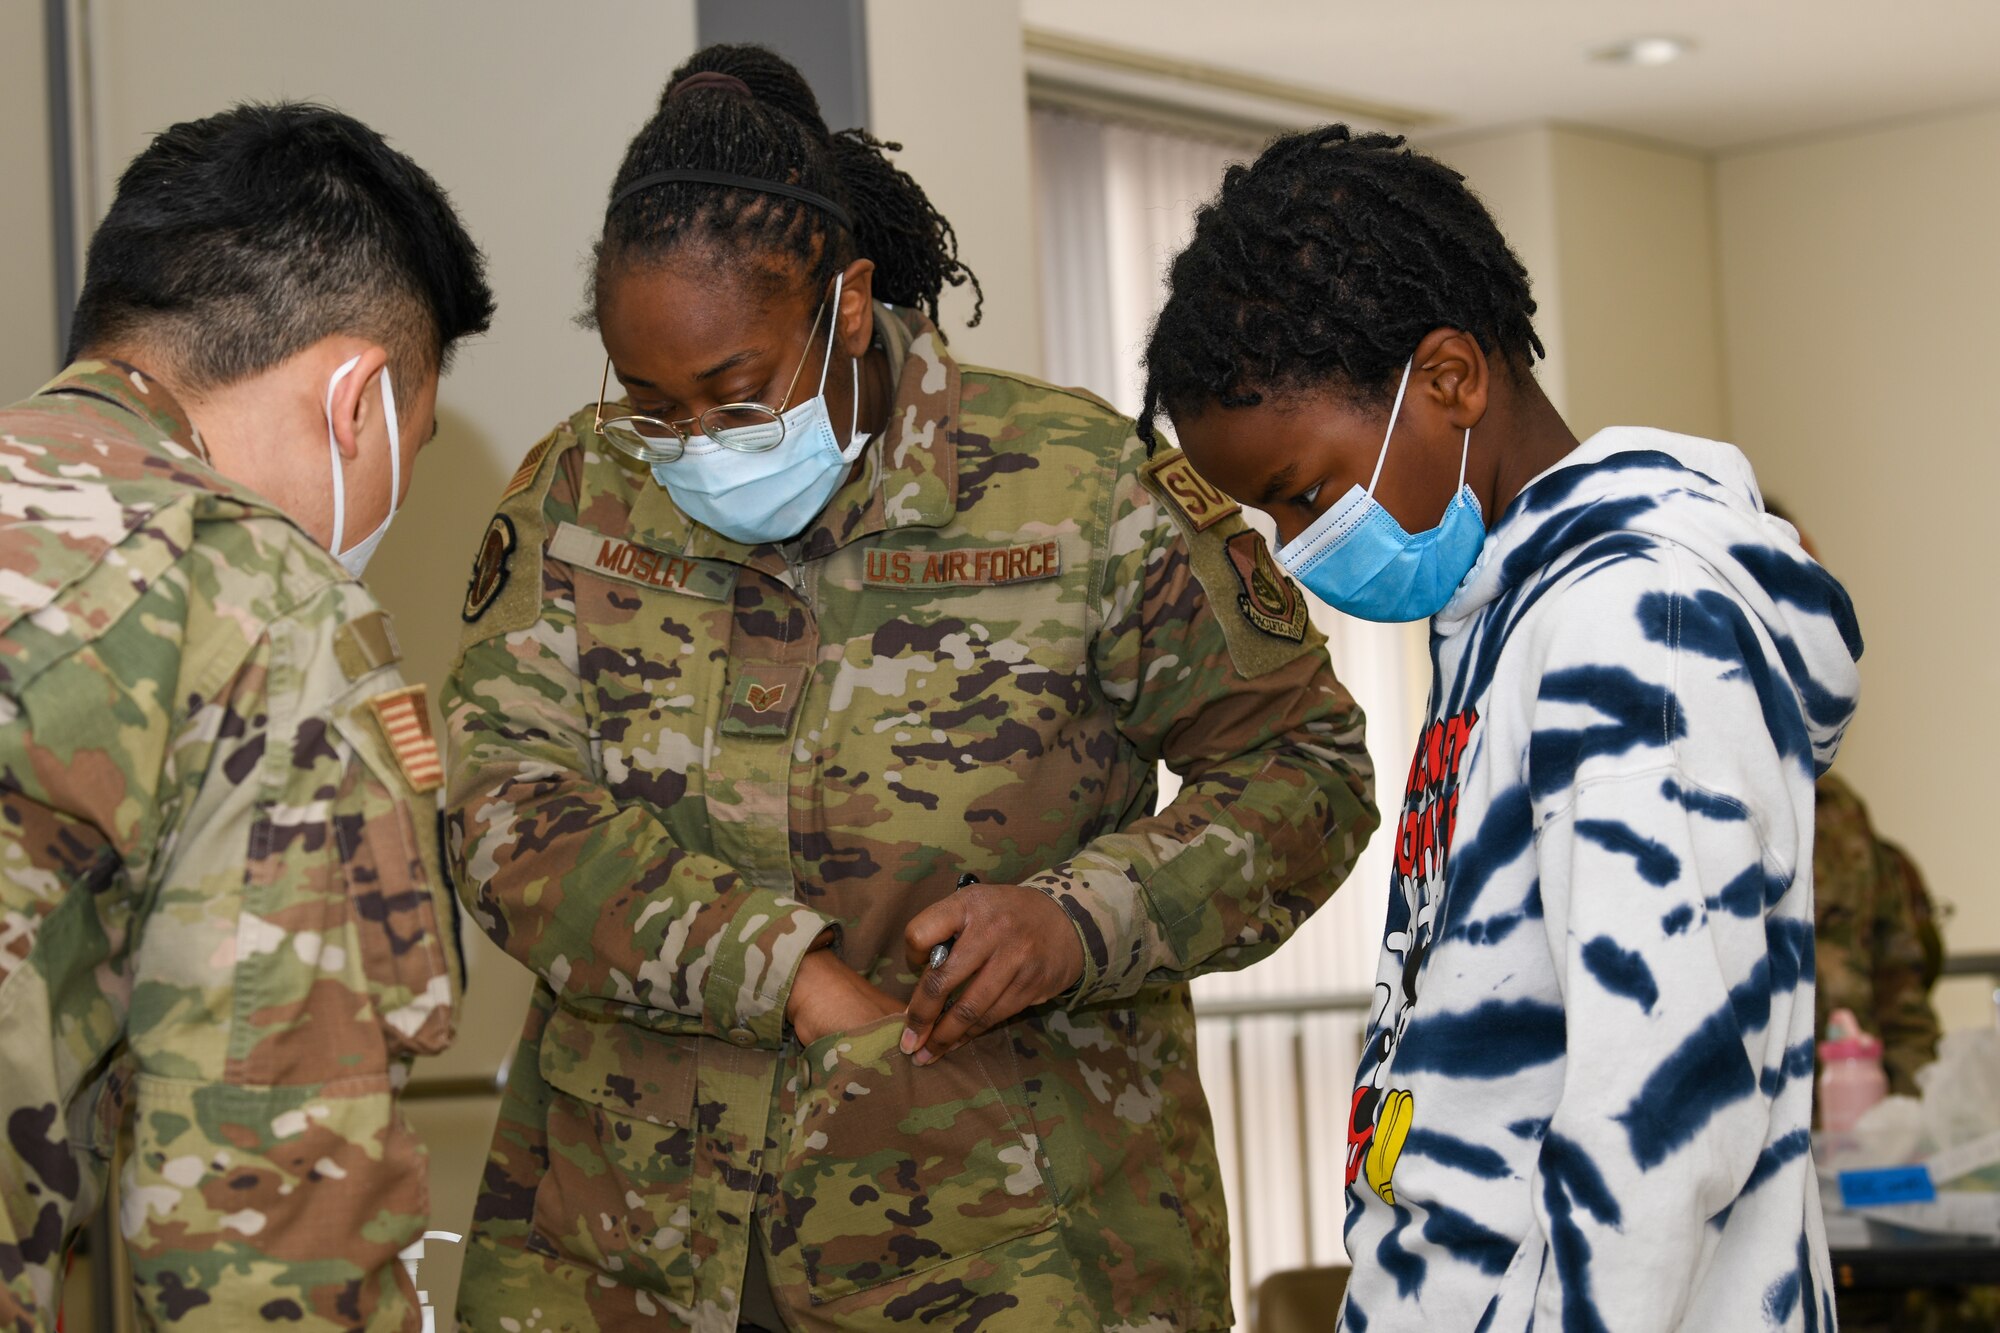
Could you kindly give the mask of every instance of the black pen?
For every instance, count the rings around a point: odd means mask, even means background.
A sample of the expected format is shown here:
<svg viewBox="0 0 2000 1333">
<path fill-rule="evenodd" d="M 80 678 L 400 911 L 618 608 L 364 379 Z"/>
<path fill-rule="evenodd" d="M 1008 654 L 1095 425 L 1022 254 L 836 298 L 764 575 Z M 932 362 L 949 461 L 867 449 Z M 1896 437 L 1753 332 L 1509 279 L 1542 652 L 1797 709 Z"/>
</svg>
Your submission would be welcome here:
<svg viewBox="0 0 2000 1333">
<path fill-rule="evenodd" d="M 953 940 L 949 940 L 935 945 L 930 952 L 927 960 L 928 968 L 933 971 L 942 969 L 949 960 Z M 954 891 L 980 882 L 978 876 L 972 872 L 965 872 L 959 876 Z"/>
</svg>

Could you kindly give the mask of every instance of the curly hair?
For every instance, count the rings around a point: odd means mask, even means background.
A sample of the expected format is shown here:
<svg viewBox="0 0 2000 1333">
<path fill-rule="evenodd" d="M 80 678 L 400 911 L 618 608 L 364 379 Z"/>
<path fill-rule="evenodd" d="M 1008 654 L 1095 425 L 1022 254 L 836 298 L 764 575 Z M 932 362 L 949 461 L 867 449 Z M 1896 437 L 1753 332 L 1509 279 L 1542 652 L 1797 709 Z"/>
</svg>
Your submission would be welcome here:
<svg viewBox="0 0 2000 1333">
<path fill-rule="evenodd" d="M 1270 393 L 1331 386 L 1361 402 L 1387 399 L 1395 376 L 1425 335 L 1444 326 L 1474 335 L 1484 351 L 1525 368 L 1545 352 L 1531 322 L 1536 309 L 1526 271 L 1462 176 L 1389 134 L 1361 134 L 1336 125 L 1279 137 L 1251 164 L 1228 167 L 1219 194 L 1197 212 L 1192 240 L 1170 266 L 1167 299 L 1149 336 L 1140 431 L 1151 444 L 1158 413 L 1257 405 Z"/>
<path fill-rule="evenodd" d="M 885 156 L 902 148 L 856 129 L 830 132 L 811 88 L 796 68 L 766 47 L 719 43 L 703 49 L 675 70 L 651 120 L 636 135 L 613 182 L 595 269 L 594 303 L 601 307 L 607 277 L 632 261 L 656 261 L 694 241 L 739 259 L 761 260 L 775 253 L 797 260 L 820 287 L 857 257 L 875 261 L 874 295 L 889 304 L 920 308 L 936 321 L 942 290 L 970 283 L 976 300 L 970 326 L 979 324 L 984 298 L 975 274 L 959 259 L 955 232 L 914 180 Z M 651 174 L 676 169 L 709 171 L 779 182 L 831 199 L 852 217 L 852 228 L 814 203 L 763 192 L 685 181 L 656 184 L 619 198 L 631 183 Z M 699 74 L 722 76 L 680 84 Z"/>
</svg>

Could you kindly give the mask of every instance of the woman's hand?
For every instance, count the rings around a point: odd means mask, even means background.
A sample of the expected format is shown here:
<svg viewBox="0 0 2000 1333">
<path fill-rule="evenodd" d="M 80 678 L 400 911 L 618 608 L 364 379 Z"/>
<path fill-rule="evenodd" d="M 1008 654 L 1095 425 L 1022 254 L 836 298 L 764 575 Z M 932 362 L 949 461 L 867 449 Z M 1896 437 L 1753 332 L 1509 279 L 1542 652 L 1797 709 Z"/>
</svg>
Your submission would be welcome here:
<svg viewBox="0 0 2000 1333">
<path fill-rule="evenodd" d="M 830 949 L 815 949 L 802 962 L 787 1001 L 786 1017 L 802 1044 L 810 1044 L 828 1035 L 849 1031 L 903 1011 L 903 1005 L 846 966 Z"/>
<path fill-rule="evenodd" d="M 1082 975 L 1085 957 L 1074 925 L 1063 909 L 1041 891 L 1021 885 L 976 883 L 965 886 L 915 917 L 904 932 L 909 962 L 920 978 L 910 1002 L 902 1049 L 923 1066 L 1030 1007 L 1044 1003 L 1073 987 Z M 941 969 L 926 966 L 933 946 L 951 941 L 950 956 Z"/>
</svg>

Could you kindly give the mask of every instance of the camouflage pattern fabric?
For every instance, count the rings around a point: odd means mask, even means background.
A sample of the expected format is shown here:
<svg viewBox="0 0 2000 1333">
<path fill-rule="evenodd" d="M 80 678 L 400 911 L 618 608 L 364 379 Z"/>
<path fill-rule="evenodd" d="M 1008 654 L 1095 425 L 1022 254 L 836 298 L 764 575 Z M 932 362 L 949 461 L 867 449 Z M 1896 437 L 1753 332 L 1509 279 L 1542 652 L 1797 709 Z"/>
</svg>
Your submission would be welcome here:
<svg viewBox="0 0 2000 1333">
<path fill-rule="evenodd" d="M 1877 838 L 1863 803 L 1848 785 L 1830 772 L 1817 783 L 1814 855 L 1817 973 L 1816 1012 L 1819 1034 L 1823 1039 L 1830 1014 L 1839 1008 L 1851 1009 L 1866 1030 L 1880 1038 L 1892 1092 L 1916 1096 L 1915 1071 L 1935 1059 L 1941 1028 L 1928 996 L 1934 975 L 1913 900 L 1929 901 L 1915 867 L 1899 849 Z"/>
<path fill-rule="evenodd" d="M 423 1153 L 393 1100 L 410 1058 L 447 1044 L 459 982 L 454 945 L 439 930 L 453 908 L 437 854 L 436 747 L 410 713 L 387 623 L 365 590 L 286 517 L 208 468 L 193 427 L 162 386 L 127 365 L 79 362 L 35 396 L 0 413 L 0 1125 L 0 1328 L 55 1329 L 66 1247 L 103 1198 L 107 1169 L 125 1138 L 118 1210 L 145 1325 L 192 1329 L 416 1329 L 415 1295 L 394 1256 L 421 1232 L 428 1205 Z"/>
<path fill-rule="evenodd" d="M 881 309 L 876 324 L 898 374 L 891 423 L 808 532 L 785 547 L 736 545 L 685 520 L 664 490 L 591 436 L 588 408 L 531 451 L 488 528 L 467 594 L 465 648 L 447 692 L 452 843 L 468 908 L 494 939 L 542 979 L 511 1075 L 470 1242 L 459 1317 L 467 1330 L 736 1328 L 747 1272 L 762 1272 L 793 1330 L 916 1327 L 939 1330 L 1205 1329 L 1230 1327 L 1226 1218 L 1210 1119 L 1197 1076 L 1188 978 L 1266 957 L 1336 888 L 1377 821 L 1359 711 L 1335 678 L 1294 586 L 1268 560 L 1228 546 L 1248 530 L 1233 506 L 1168 450 L 1150 463 L 1129 422 L 1088 395 L 954 362 L 921 316 Z M 966 873 L 1039 887 L 1070 914 L 1084 946 L 1085 974 L 1066 1002 L 1027 1012 L 923 1070 L 898 1053 L 895 1018 L 800 1048 L 783 1019 L 799 960 L 829 925 L 841 959 L 897 998 L 912 992 L 901 930 Z M 1176 801 L 1154 816 L 1159 760 L 1187 779 Z"/>
</svg>

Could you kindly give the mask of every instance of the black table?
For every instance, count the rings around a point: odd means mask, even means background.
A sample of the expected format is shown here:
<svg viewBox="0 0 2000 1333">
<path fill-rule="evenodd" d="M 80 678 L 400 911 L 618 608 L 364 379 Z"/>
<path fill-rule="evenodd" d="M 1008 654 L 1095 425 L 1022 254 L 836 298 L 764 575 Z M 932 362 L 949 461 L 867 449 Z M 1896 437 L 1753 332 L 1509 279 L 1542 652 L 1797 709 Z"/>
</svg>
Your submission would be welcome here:
<svg viewBox="0 0 2000 1333">
<path fill-rule="evenodd" d="M 1870 1219 L 1868 1245 L 1832 1247 L 1831 1260 L 1836 1286 L 1841 1291 L 1903 1291 L 1923 1288 L 2000 1285 L 2000 1240 L 1920 1233 Z"/>
</svg>

